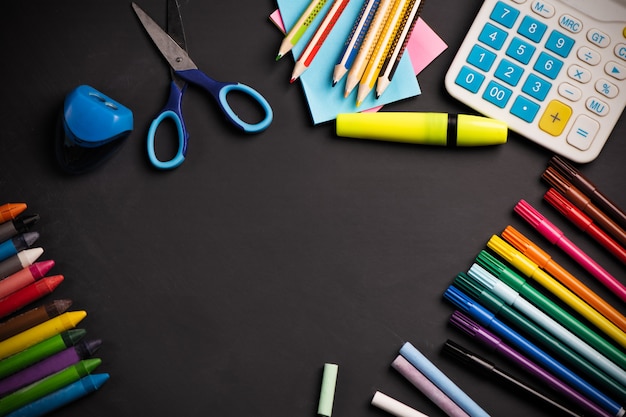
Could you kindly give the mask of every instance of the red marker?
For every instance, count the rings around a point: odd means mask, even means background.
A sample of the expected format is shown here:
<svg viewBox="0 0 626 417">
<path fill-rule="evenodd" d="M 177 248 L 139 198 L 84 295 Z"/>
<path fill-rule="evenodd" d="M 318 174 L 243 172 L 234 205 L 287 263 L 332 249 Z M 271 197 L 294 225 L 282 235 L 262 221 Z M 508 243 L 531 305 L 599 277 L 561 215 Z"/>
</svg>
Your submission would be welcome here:
<svg viewBox="0 0 626 417">
<path fill-rule="evenodd" d="M 55 264 L 54 260 L 48 260 L 35 263 L 1 280 L 0 281 L 0 299 L 33 283 L 42 278 L 52 269 Z"/>
<path fill-rule="evenodd" d="M 0 206 L 0 224 L 10 220 L 13 220 L 27 208 L 27 205 L 23 203 L 9 203 Z"/>
<path fill-rule="evenodd" d="M 40 298 L 51 293 L 63 281 L 64 277 L 61 275 L 55 275 L 57 276 L 46 277 L 15 292 L 6 297 L 0 299 L 0 318 L 8 315 L 15 311 Z"/>
</svg>

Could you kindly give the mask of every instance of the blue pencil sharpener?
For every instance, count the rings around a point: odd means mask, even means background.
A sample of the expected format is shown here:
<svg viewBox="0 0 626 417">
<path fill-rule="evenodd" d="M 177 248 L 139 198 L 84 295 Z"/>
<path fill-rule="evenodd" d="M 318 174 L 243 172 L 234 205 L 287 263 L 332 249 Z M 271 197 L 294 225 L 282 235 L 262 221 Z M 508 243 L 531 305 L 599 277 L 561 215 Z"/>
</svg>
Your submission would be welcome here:
<svg viewBox="0 0 626 417">
<path fill-rule="evenodd" d="M 128 108 L 91 87 L 86 85 L 81 85 L 69 93 L 65 98 L 62 113 L 57 130 L 55 151 L 57 160 L 64 171 L 74 174 L 84 173 L 97 167 L 118 151 L 133 128 L 133 114 Z"/>
</svg>

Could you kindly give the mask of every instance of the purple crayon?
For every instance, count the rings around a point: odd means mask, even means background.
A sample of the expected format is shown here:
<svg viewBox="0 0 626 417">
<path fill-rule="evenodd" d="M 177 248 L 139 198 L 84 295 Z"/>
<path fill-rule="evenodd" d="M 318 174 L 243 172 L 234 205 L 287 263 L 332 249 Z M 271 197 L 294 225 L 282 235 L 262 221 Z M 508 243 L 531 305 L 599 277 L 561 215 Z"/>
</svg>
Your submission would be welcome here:
<svg viewBox="0 0 626 417">
<path fill-rule="evenodd" d="M 12 375 L 0 380 L 0 398 L 23 387 L 77 363 L 92 356 L 98 350 L 102 343 L 101 339 L 94 339 L 96 340 L 82 341 L 73 346 L 63 350 Z"/>
<path fill-rule="evenodd" d="M 529 359 L 511 347 L 506 344 L 498 337 L 471 319 L 460 311 L 455 311 L 450 318 L 450 322 L 465 333 L 503 356 L 521 368 L 537 378 L 548 386 L 561 393 L 578 405 L 589 411 L 595 416 L 608 417 L 612 415 L 545 370 Z"/>
</svg>

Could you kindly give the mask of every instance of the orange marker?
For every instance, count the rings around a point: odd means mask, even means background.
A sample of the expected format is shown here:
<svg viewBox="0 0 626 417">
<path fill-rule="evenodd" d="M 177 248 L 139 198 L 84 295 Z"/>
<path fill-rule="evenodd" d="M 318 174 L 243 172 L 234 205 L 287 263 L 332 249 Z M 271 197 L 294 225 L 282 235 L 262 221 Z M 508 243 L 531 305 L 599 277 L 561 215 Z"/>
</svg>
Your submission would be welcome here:
<svg viewBox="0 0 626 417">
<path fill-rule="evenodd" d="M 23 203 L 8 203 L 0 206 L 0 224 L 10 220 L 13 220 L 27 208 L 27 205 Z"/>
<path fill-rule="evenodd" d="M 623 331 L 626 331 L 626 318 L 618 311 L 603 299 L 576 278 L 559 264 L 552 260 L 551 256 L 544 251 L 514 228 L 508 225 L 502 233 L 502 237 L 541 268 L 550 274 L 609 320 Z"/>
</svg>

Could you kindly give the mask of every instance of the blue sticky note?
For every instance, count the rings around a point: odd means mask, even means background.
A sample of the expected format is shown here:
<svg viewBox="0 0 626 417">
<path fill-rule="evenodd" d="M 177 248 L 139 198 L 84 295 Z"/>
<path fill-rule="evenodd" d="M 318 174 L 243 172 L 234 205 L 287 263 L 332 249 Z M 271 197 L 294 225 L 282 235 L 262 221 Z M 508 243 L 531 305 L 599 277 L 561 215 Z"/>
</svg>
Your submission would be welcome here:
<svg viewBox="0 0 626 417">
<path fill-rule="evenodd" d="M 299 78 L 303 88 L 314 124 L 318 124 L 335 119 L 338 114 L 357 112 L 419 95 L 421 91 L 408 54 L 404 54 L 399 65 L 392 82 L 381 97 L 376 99 L 373 90 L 357 109 L 356 102 L 357 88 L 345 99 L 344 94 L 346 77 L 333 88 L 332 83 L 332 78 L 334 67 L 341 54 L 345 42 L 348 37 L 362 6 L 363 1 L 350 1 L 307 70 Z M 296 22 L 309 4 L 310 0 L 277 0 L 278 6 L 287 32 Z M 297 60 L 334 1 L 328 1 L 317 17 L 314 23 L 304 35 L 292 50 L 293 60 Z"/>
</svg>

